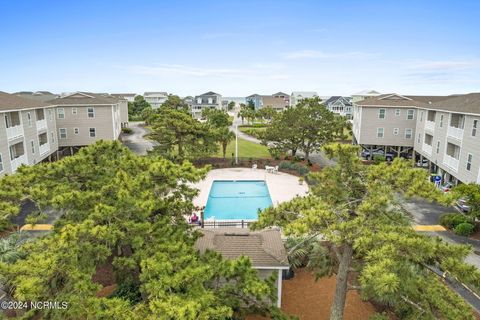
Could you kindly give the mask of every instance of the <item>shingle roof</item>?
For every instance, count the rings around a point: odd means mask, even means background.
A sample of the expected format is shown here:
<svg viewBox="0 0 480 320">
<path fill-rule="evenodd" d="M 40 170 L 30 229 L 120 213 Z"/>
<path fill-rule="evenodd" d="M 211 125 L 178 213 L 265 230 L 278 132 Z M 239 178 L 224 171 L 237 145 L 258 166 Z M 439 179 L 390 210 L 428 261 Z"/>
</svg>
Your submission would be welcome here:
<svg viewBox="0 0 480 320">
<path fill-rule="evenodd" d="M 118 98 L 127 97 L 134 97 L 138 94 L 134 93 L 117 93 L 113 94 L 114 93 L 110 94 L 115 97 L 120 97 Z"/>
<path fill-rule="evenodd" d="M 450 96 L 445 99 L 433 103 L 426 106 L 427 108 L 443 110 L 455 112 L 471 113 L 480 115 L 480 93 L 471 93 L 469 94 Z"/>
<path fill-rule="evenodd" d="M 200 96 L 217 95 L 221 95 L 212 91 L 209 91 L 209 92 L 199 95 Z"/>
<path fill-rule="evenodd" d="M 7 110 L 16 110 L 34 108 L 47 106 L 51 104 L 48 104 L 43 102 L 25 98 L 12 94 L 0 91 L 0 110 L 6 111 Z"/>
<path fill-rule="evenodd" d="M 71 94 L 51 100 L 46 102 L 53 105 L 82 105 L 89 104 L 93 105 L 98 104 L 114 104 L 119 102 L 119 99 L 107 94 L 103 94 L 84 92 L 78 92 Z"/>
<path fill-rule="evenodd" d="M 292 91 L 292 96 L 297 96 L 308 97 L 306 98 L 311 97 L 318 96 L 317 92 L 311 91 L 294 91 L 293 93 Z"/>
<path fill-rule="evenodd" d="M 353 95 L 357 95 L 364 96 L 370 95 L 374 96 L 382 94 L 381 93 L 375 90 L 370 90 L 366 89 L 368 90 L 363 90 L 359 92 L 353 94 Z"/>
<path fill-rule="evenodd" d="M 233 228 L 219 228 L 217 229 L 199 229 L 204 234 L 196 242 L 195 246 L 202 254 L 207 250 L 211 250 L 219 252 L 225 259 L 235 259 L 241 256 L 248 256 L 251 260 L 254 267 L 289 267 L 285 249 L 278 229 L 269 229 L 257 231 L 251 231 L 247 229 Z"/>
<path fill-rule="evenodd" d="M 448 96 L 418 96 L 400 95 L 392 93 L 388 94 L 384 94 L 373 97 L 370 97 L 364 100 L 360 101 L 355 104 L 365 106 L 399 106 L 418 107 L 443 100 L 448 99 Z"/>
</svg>

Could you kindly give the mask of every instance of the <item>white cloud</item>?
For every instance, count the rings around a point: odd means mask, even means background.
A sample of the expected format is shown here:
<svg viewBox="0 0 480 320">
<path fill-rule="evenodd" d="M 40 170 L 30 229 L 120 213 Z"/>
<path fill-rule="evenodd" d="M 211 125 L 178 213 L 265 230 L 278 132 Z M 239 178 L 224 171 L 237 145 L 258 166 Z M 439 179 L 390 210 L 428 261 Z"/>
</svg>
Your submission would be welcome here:
<svg viewBox="0 0 480 320">
<path fill-rule="evenodd" d="M 472 60 L 439 60 L 437 61 L 427 61 L 416 63 L 411 66 L 412 69 L 433 70 L 445 71 L 446 70 L 463 70 L 477 67 L 480 65 L 478 61 Z"/>
<path fill-rule="evenodd" d="M 293 51 L 282 54 L 284 58 L 293 60 L 296 59 L 321 59 L 344 58 L 349 58 L 358 59 L 374 57 L 377 57 L 381 54 L 375 53 L 370 53 L 357 51 L 336 53 L 330 53 L 322 51 L 316 50 L 296 50 L 298 51 Z"/>
<path fill-rule="evenodd" d="M 158 76 L 163 75 L 185 75 L 198 77 L 215 76 L 237 76 L 242 75 L 246 72 L 244 70 L 231 68 L 209 68 L 193 67 L 184 65 L 170 64 L 162 64 L 164 65 L 150 66 L 137 65 L 126 67 L 126 68 L 133 73 L 137 74 L 146 75 Z"/>
</svg>

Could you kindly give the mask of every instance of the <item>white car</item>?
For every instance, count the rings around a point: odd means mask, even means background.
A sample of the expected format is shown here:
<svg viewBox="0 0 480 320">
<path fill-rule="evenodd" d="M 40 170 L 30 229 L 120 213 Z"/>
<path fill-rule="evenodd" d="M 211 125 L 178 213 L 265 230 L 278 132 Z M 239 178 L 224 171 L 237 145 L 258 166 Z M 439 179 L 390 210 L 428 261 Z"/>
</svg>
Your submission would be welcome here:
<svg viewBox="0 0 480 320">
<path fill-rule="evenodd" d="M 429 163 L 430 162 L 426 159 L 423 159 L 423 161 L 418 161 L 416 164 L 417 167 L 428 167 Z"/>
<path fill-rule="evenodd" d="M 446 183 L 439 188 L 444 192 L 448 192 L 455 186 L 450 182 L 448 182 Z"/>
</svg>

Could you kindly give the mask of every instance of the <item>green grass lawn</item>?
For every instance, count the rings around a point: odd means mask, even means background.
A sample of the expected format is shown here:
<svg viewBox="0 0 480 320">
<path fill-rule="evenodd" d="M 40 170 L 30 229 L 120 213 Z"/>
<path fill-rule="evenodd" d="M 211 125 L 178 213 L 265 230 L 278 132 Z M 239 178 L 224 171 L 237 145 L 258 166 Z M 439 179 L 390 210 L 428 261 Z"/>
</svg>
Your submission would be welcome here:
<svg viewBox="0 0 480 320">
<path fill-rule="evenodd" d="M 239 126 L 238 129 L 243 132 L 251 130 L 252 131 L 265 131 L 266 129 L 266 127 L 251 127 L 247 126 L 243 127 L 244 126 Z"/>
<path fill-rule="evenodd" d="M 238 141 L 238 157 L 255 158 L 269 158 L 271 157 L 267 147 L 262 145 L 258 144 L 239 138 Z M 226 153 L 226 157 L 230 159 L 235 151 L 235 140 L 228 144 Z M 221 146 L 215 156 L 218 157 L 223 157 Z"/>
</svg>

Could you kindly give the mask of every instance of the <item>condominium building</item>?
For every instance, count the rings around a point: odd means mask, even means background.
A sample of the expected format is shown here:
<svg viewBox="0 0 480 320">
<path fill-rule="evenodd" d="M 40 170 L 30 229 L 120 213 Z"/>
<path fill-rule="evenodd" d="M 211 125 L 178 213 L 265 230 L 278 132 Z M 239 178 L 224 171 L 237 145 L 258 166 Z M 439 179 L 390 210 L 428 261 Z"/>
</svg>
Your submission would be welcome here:
<svg viewBox="0 0 480 320">
<path fill-rule="evenodd" d="M 107 94 L 99 94 L 83 92 L 75 92 L 47 102 L 49 104 L 55 107 L 55 115 L 58 134 L 58 145 L 60 151 L 68 150 L 72 153 L 80 147 L 85 146 L 100 140 L 117 140 L 121 132 L 122 122 L 121 109 L 125 109 L 127 101 L 123 99 L 119 99 Z"/>
<path fill-rule="evenodd" d="M 396 94 L 387 94 L 370 97 L 354 103 L 353 124 L 354 143 L 359 144 L 370 156 L 379 150 L 386 155 L 411 157 L 415 159 L 426 160 L 430 172 L 439 174 L 444 182 L 463 183 L 475 182 L 480 183 L 480 134 L 476 131 L 480 123 L 480 93 L 462 95 L 448 96 L 407 96 Z"/>
<path fill-rule="evenodd" d="M 348 119 L 352 119 L 353 109 L 350 97 L 335 96 L 331 96 L 333 97 L 328 98 L 324 103 L 328 110 L 329 110 L 334 113 L 339 115 L 344 116 Z"/>
<path fill-rule="evenodd" d="M 149 103 L 153 109 L 158 109 L 168 98 L 168 93 L 166 92 L 146 92 L 145 91 L 144 96 L 145 101 Z"/>
<path fill-rule="evenodd" d="M 296 106 L 301 100 L 309 98 L 314 98 L 319 97 L 317 93 L 318 92 L 310 91 L 295 91 L 291 93 L 290 98 L 290 106 Z"/>
<path fill-rule="evenodd" d="M 223 110 L 222 101 L 222 96 L 219 94 L 211 91 L 194 97 L 193 101 L 191 105 L 191 112 L 193 117 L 197 119 L 201 119 L 203 110 L 208 109 L 216 109 Z"/>
<path fill-rule="evenodd" d="M 11 94 L 0 92 L 0 113 L 1 117 L 0 126 L 0 176 L 9 173 L 15 172 L 21 164 L 30 165 L 35 164 L 44 160 L 54 155 L 58 148 L 58 141 L 56 132 L 55 109 L 46 103 L 36 100 L 24 98 Z"/>
<path fill-rule="evenodd" d="M 255 111 L 265 107 L 270 107 L 278 111 L 283 110 L 289 106 L 290 100 L 290 96 L 281 92 L 271 95 L 264 95 L 254 94 L 246 97 L 246 102 L 254 105 Z"/>
</svg>

